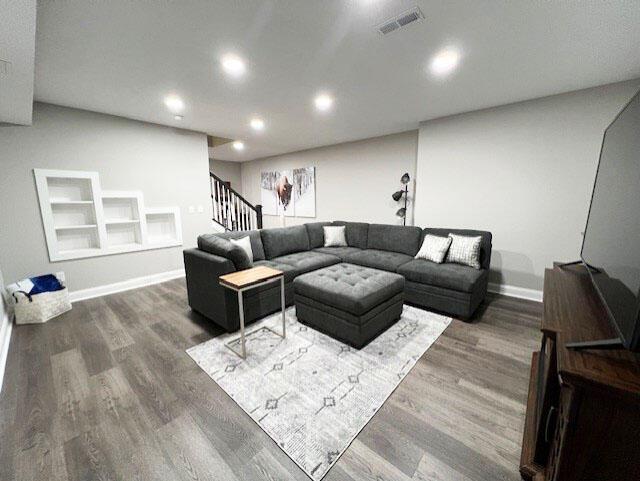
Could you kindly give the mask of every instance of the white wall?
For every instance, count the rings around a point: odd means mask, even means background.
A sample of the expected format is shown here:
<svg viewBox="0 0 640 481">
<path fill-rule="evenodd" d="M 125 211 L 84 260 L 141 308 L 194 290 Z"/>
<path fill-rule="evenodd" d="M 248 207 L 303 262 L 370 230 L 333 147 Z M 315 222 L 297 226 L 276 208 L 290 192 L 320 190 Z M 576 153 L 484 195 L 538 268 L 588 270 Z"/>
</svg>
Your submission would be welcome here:
<svg viewBox="0 0 640 481">
<path fill-rule="evenodd" d="M 631 81 L 534 100 L 430 121 L 421 124 L 419 132 L 415 221 L 417 225 L 485 229 L 493 232 L 492 282 L 538 290 L 542 288 L 544 269 L 551 266 L 554 260 L 569 261 L 578 259 L 598 160 L 603 131 L 640 85 L 640 81 Z"/>
<path fill-rule="evenodd" d="M 33 125 L 28 127 L 0 125 L 0 215 L 0 259 L 7 283 L 26 277 L 60 270 L 65 271 L 69 289 L 75 291 L 183 268 L 182 247 L 178 247 L 52 263 L 49 263 L 32 168 L 66 169 L 98 171 L 103 189 L 118 190 L 142 190 L 147 206 L 179 206 L 181 210 L 184 247 L 195 246 L 197 235 L 211 230 L 211 206 L 208 177 L 208 156 L 206 135 L 90 112 L 37 103 L 34 107 Z M 204 213 L 188 213 L 188 206 L 204 206 Z"/>
<path fill-rule="evenodd" d="M 209 159 L 209 165 L 210 171 L 225 181 L 229 181 L 231 183 L 231 187 L 239 193 L 242 194 L 241 165 L 241 163 L 213 159 Z"/>
<path fill-rule="evenodd" d="M 285 218 L 286 226 L 314 221 L 343 220 L 384 223 L 402 223 L 394 214 L 400 206 L 390 198 L 392 193 L 400 188 L 400 178 L 406 171 L 414 178 L 417 143 L 417 130 L 402 133 L 319 148 L 241 163 L 242 171 L 243 196 L 256 205 L 260 202 L 260 175 L 262 171 L 289 169 L 297 167 L 316 166 L 316 218 Z M 264 216 L 264 227 L 273 227 L 280 226 L 280 218 L 275 216 Z M 413 181 L 409 186 L 412 191 L 414 186 Z"/>
</svg>

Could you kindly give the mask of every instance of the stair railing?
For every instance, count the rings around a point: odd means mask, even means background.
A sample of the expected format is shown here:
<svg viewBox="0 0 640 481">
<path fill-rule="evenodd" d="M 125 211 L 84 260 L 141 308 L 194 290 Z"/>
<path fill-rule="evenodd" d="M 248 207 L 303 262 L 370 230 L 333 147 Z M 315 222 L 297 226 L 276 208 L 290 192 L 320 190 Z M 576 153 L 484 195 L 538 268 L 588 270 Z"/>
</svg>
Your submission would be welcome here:
<svg viewBox="0 0 640 481">
<path fill-rule="evenodd" d="M 228 182 L 223 181 L 221 178 L 210 172 L 210 178 L 211 196 L 213 208 L 213 221 L 227 230 L 236 231 L 262 229 L 262 205 L 253 205 L 231 187 Z"/>
</svg>

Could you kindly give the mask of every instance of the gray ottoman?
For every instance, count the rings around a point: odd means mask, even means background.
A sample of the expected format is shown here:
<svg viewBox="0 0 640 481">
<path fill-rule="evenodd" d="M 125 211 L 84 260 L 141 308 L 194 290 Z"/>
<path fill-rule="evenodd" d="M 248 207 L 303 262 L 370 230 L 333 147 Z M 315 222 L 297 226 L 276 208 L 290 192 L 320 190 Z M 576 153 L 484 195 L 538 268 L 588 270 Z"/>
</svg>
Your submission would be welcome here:
<svg viewBox="0 0 640 481">
<path fill-rule="evenodd" d="M 346 263 L 341 263 L 298 276 L 293 283 L 297 320 L 356 348 L 361 348 L 393 324 L 400 318 L 403 307 L 404 277 L 398 274 Z"/>
</svg>

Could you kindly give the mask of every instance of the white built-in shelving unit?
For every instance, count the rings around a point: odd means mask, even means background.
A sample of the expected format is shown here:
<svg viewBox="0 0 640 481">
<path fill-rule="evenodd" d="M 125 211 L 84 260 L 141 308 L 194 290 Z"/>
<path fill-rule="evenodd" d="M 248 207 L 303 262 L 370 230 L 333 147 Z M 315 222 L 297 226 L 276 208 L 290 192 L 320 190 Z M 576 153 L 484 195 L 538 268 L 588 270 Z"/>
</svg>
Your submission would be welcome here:
<svg viewBox="0 0 640 481">
<path fill-rule="evenodd" d="M 98 172 L 34 169 L 34 173 L 50 260 L 58 261 L 160 248 L 182 245 L 180 212 L 178 207 L 148 208 L 144 204 L 142 191 L 102 191 Z"/>
</svg>

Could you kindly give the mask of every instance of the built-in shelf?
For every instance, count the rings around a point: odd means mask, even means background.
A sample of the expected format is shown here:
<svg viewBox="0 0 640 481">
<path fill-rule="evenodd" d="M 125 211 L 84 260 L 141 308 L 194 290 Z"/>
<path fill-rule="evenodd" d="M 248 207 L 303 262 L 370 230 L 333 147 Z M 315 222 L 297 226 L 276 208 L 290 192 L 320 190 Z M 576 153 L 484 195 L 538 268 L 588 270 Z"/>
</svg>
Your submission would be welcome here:
<svg viewBox="0 0 640 481">
<path fill-rule="evenodd" d="M 143 250 L 143 245 L 135 242 L 134 242 L 129 243 L 115 244 L 109 246 L 109 250 L 112 251 L 118 250 L 119 251 L 124 251 L 128 252 L 136 250 Z"/>
<path fill-rule="evenodd" d="M 180 213 L 178 207 L 158 208 L 146 208 L 141 191 L 122 191 L 102 190 L 97 172 L 34 169 L 36 183 L 50 260 L 57 261 L 175 246 L 182 244 Z"/>
<path fill-rule="evenodd" d="M 67 200 L 53 199 L 49 202 L 53 205 L 93 205 L 94 202 L 91 200 Z"/>
<path fill-rule="evenodd" d="M 107 238 L 107 243 L 108 247 L 128 245 L 136 245 L 141 247 L 143 243 L 139 224 L 125 223 L 119 223 L 115 224 L 109 224 L 106 226 Z"/>
<path fill-rule="evenodd" d="M 84 225 L 73 225 L 59 226 L 55 226 L 55 230 L 59 231 L 60 230 L 78 230 L 89 229 L 93 229 L 97 228 L 97 224 L 88 224 Z"/>
<path fill-rule="evenodd" d="M 104 221 L 107 225 L 126 224 L 137 224 L 141 222 L 139 219 L 112 219 Z"/>
<path fill-rule="evenodd" d="M 180 228 L 179 213 L 179 209 L 147 209 L 145 216 L 146 218 L 148 241 L 150 245 L 180 245 L 182 242 Z"/>
</svg>

